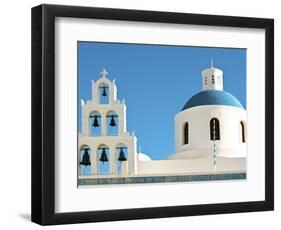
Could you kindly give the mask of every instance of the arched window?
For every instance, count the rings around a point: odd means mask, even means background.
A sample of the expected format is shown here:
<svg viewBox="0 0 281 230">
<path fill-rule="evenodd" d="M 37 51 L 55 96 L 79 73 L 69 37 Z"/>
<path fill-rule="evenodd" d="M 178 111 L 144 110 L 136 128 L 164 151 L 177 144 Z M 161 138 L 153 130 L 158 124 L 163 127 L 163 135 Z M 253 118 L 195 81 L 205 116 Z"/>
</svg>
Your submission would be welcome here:
<svg viewBox="0 0 281 230">
<path fill-rule="evenodd" d="M 112 112 L 108 112 L 106 118 L 107 134 L 107 135 L 112 136 L 114 136 L 118 135 L 119 124 L 118 123 L 118 116 L 116 112 L 110 111 Z"/>
<path fill-rule="evenodd" d="M 99 86 L 99 103 L 102 104 L 108 104 L 109 102 L 109 88 L 107 84 L 103 83 L 102 82 Z"/>
<path fill-rule="evenodd" d="M 190 143 L 189 142 L 189 126 L 188 122 L 186 122 L 183 128 L 183 145 Z"/>
<path fill-rule="evenodd" d="M 91 173 L 91 162 L 90 158 L 91 154 L 91 149 L 86 145 L 85 145 L 80 148 L 80 170 L 79 174 L 82 175 L 90 175 Z"/>
<path fill-rule="evenodd" d="M 110 171 L 109 168 L 109 162 L 110 156 L 109 147 L 106 145 L 103 144 L 99 146 L 97 151 L 98 157 L 98 174 L 101 175 L 109 175 Z"/>
<path fill-rule="evenodd" d="M 220 140 L 220 127 L 219 120 L 216 118 L 212 118 L 210 121 L 210 139 L 213 140 Z"/>
<path fill-rule="evenodd" d="M 99 112 L 92 112 L 90 115 L 89 120 L 89 124 L 90 136 L 100 136 L 101 134 L 101 116 Z"/>
<path fill-rule="evenodd" d="M 128 149 L 126 145 L 119 143 L 116 147 L 116 174 L 118 175 L 122 175 L 127 174 L 128 158 Z"/>
<path fill-rule="evenodd" d="M 243 143 L 247 142 L 245 140 L 245 127 L 243 121 L 240 122 L 241 132 L 241 139 L 242 143 Z"/>
</svg>

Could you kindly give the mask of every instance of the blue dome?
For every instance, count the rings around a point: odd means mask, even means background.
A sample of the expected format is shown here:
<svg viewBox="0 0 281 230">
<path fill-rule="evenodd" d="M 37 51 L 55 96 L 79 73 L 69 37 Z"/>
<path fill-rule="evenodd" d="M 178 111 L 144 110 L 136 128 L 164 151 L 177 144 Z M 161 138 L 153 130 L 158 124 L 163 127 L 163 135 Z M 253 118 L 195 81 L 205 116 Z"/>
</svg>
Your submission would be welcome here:
<svg viewBox="0 0 281 230">
<path fill-rule="evenodd" d="M 238 107 L 239 108 L 243 108 L 242 104 L 239 101 L 239 100 L 229 93 L 224 91 L 218 90 L 205 90 L 198 93 L 192 97 L 187 101 L 182 110 L 182 111 L 192 107 L 206 105 L 222 105 Z"/>
</svg>

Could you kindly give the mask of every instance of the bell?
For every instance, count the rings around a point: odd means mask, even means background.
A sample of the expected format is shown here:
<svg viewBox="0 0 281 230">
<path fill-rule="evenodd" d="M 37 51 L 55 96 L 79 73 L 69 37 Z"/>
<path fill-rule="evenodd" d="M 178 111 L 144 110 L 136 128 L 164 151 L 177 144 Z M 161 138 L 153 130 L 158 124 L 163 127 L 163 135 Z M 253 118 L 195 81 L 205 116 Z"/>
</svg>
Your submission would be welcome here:
<svg viewBox="0 0 281 230">
<path fill-rule="evenodd" d="M 115 120 L 114 119 L 114 115 L 111 115 L 110 127 L 111 126 L 112 127 L 116 126 Z"/>
<path fill-rule="evenodd" d="M 107 155 L 104 147 L 102 150 L 102 152 L 101 156 L 99 160 L 103 162 L 103 163 L 108 161 Z"/>
<path fill-rule="evenodd" d="M 97 120 L 97 115 L 94 115 L 94 118 L 93 127 L 97 128 L 95 127 L 99 127 L 98 118 Z"/>
<path fill-rule="evenodd" d="M 120 162 L 125 161 L 127 160 L 123 151 L 123 148 L 120 148 L 120 153 L 119 154 L 118 161 L 122 161 Z"/>
<path fill-rule="evenodd" d="M 86 148 L 85 147 L 83 156 L 82 158 L 82 162 L 81 160 L 80 164 L 86 166 L 91 165 L 90 159 L 88 151 L 90 149 Z"/>
<path fill-rule="evenodd" d="M 104 97 L 107 96 L 106 89 L 106 87 L 103 87 L 102 97 L 103 95 Z"/>
</svg>

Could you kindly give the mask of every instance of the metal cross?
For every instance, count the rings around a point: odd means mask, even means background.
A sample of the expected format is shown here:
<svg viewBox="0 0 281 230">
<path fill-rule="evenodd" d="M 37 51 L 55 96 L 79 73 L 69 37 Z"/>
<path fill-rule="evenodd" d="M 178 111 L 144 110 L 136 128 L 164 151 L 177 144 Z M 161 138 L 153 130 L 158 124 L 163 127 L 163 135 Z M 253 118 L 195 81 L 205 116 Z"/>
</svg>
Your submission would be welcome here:
<svg viewBox="0 0 281 230">
<path fill-rule="evenodd" d="M 106 76 L 107 74 L 108 76 L 108 71 L 107 73 L 106 69 L 102 69 L 102 71 L 100 73 L 104 79 Z"/>
</svg>

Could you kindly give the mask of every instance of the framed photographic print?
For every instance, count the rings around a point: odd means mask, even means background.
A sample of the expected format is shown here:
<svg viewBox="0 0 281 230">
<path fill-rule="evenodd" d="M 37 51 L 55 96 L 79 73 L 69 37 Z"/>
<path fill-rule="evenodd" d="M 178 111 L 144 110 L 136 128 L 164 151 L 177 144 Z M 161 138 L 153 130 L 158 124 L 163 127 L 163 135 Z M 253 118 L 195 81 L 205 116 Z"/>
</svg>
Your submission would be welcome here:
<svg viewBox="0 0 281 230">
<path fill-rule="evenodd" d="M 49 5 L 40 5 L 32 9 L 32 221 L 43 225 L 168 217 L 243 212 L 273 210 L 274 202 L 274 20 L 270 19 L 160 12 L 102 8 Z"/>
</svg>

